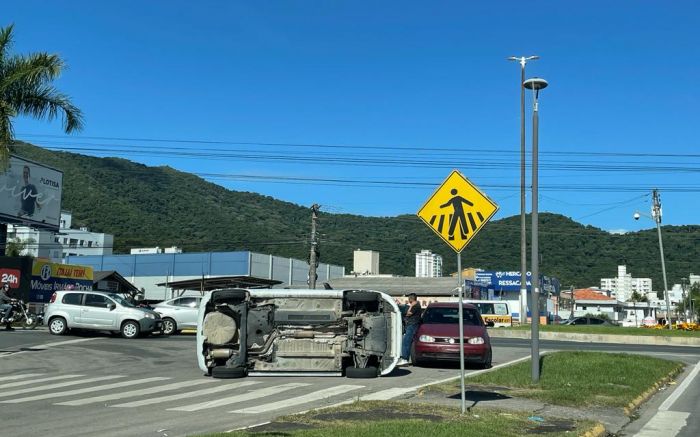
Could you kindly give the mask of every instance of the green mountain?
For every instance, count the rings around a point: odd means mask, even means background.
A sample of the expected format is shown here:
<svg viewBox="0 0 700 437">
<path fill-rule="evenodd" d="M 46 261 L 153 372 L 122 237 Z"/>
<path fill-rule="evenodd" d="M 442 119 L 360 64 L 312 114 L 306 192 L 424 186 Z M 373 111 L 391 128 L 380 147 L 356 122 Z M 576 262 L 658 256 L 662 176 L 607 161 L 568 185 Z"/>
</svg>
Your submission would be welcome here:
<svg viewBox="0 0 700 437">
<path fill-rule="evenodd" d="M 179 246 L 187 252 L 202 251 L 248 250 L 308 260 L 310 224 L 310 208 L 254 193 L 233 191 L 169 167 L 150 167 L 120 158 L 100 158 L 65 152 L 56 152 L 23 143 L 16 146 L 16 154 L 62 170 L 64 174 L 63 208 L 73 212 L 74 226 L 86 226 L 95 231 L 115 234 L 115 253 L 127 253 L 130 247 Z M 600 229 L 583 225 L 559 214 L 541 213 L 540 218 L 540 272 L 560 278 L 562 285 L 589 286 L 599 285 L 601 277 L 616 277 L 618 264 L 626 264 L 634 277 L 652 277 L 655 289 L 662 289 L 661 270 L 656 230 L 648 230 L 620 235 L 614 235 Z M 414 272 L 415 253 L 425 248 L 443 256 L 445 273 L 456 271 L 456 255 L 413 215 L 393 217 L 369 217 L 321 212 L 319 219 L 321 261 L 346 266 L 346 272 L 352 270 L 352 251 L 358 248 L 380 251 L 380 272 L 412 276 Z M 490 222 L 462 254 L 462 265 L 499 270 L 520 270 L 520 216 L 514 216 Z M 664 226 L 663 231 L 669 287 L 691 272 L 700 273 L 699 253 L 700 226 Z"/>
</svg>

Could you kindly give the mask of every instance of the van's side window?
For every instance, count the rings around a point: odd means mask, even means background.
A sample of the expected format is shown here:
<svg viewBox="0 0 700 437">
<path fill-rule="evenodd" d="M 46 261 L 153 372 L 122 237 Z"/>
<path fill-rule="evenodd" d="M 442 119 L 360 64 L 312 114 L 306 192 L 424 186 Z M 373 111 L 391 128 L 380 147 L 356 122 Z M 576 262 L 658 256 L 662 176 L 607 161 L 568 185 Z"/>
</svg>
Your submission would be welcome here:
<svg viewBox="0 0 700 437">
<path fill-rule="evenodd" d="M 82 294 L 78 293 L 68 293 L 63 296 L 62 303 L 64 304 L 75 305 L 79 305 L 81 304 Z"/>
</svg>

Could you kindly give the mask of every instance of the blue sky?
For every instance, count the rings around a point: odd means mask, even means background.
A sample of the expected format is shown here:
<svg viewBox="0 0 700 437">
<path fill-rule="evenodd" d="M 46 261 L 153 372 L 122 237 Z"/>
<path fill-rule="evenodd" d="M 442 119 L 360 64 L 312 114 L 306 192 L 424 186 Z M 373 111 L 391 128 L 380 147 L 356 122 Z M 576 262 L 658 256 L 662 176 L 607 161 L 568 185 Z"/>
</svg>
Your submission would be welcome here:
<svg viewBox="0 0 700 437">
<path fill-rule="evenodd" d="M 505 57 L 536 54 L 542 58 L 529 64 L 527 76 L 544 76 L 551 85 L 540 95 L 540 210 L 561 213 L 583 223 L 609 230 L 651 228 L 651 220 L 633 221 L 634 210 L 649 211 L 651 188 L 661 189 L 665 224 L 700 224 L 694 210 L 700 190 L 700 152 L 697 132 L 700 92 L 699 5 L 690 1 L 517 1 L 373 2 L 349 1 L 198 1 L 50 2 L 27 0 L 3 5 L 0 25 L 15 23 L 15 52 L 49 51 L 61 54 L 70 67 L 57 83 L 86 114 L 86 127 L 80 135 L 63 136 L 59 124 L 16 119 L 16 137 L 44 146 L 104 156 L 119 156 L 152 165 L 167 165 L 202 176 L 234 190 L 254 191 L 303 205 L 322 204 L 322 211 L 379 216 L 415 213 L 453 168 L 460 170 L 501 206 L 496 218 L 519 214 L 519 66 Z M 530 145 L 530 99 L 528 95 L 528 149 Z"/>
</svg>

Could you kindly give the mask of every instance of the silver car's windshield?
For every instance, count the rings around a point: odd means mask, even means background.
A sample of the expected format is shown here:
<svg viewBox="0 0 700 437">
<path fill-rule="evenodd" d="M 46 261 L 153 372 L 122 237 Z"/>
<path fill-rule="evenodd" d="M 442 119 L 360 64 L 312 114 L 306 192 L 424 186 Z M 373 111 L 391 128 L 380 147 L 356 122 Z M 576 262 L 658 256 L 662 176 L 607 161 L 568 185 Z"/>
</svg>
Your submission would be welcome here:
<svg viewBox="0 0 700 437">
<path fill-rule="evenodd" d="M 127 307 L 137 307 L 132 303 L 130 302 L 120 295 L 111 293 L 107 295 L 115 301 L 121 305 Z"/>
</svg>

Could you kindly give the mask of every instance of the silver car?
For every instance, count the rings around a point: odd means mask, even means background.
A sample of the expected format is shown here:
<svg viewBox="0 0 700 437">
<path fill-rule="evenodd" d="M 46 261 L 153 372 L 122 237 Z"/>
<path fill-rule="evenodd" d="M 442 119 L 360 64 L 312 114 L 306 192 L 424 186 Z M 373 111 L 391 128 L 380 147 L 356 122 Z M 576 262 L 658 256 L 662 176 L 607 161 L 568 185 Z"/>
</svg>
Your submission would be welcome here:
<svg viewBox="0 0 700 437">
<path fill-rule="evenodd" d="M 51 334 L 58 335 L 64 334 L 70 329 L 78 329 L 120 332 L 124 338 L 134 338 L 143 333 L 160 332 L 162 328 L 162 321 L 159 314 L 154 311 L 138 307 L 117 294 L 95 291 L 64 290 L 54 292 L 51 298 L 44 316 Z"/>
<path fill-rule="evenodd" d="M 201 301 L 201 296 L 185 296 L 168 300 L 154 305 L 153 309 L 161 315 L 163 322 L 163 333 L 166 335 L 178 334 L 182 329 L 189 328 L 196 328 L 200 301 Z"/>
</svg>

